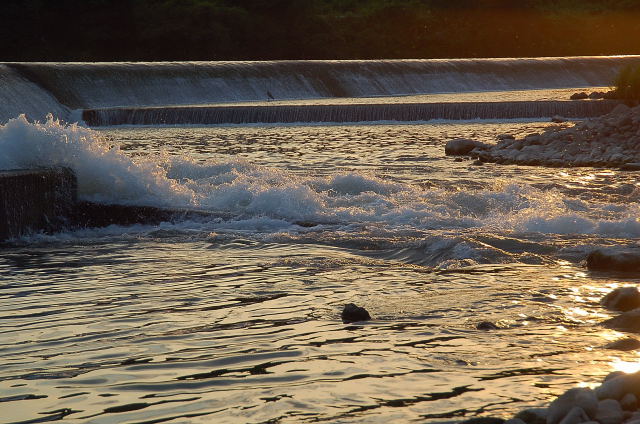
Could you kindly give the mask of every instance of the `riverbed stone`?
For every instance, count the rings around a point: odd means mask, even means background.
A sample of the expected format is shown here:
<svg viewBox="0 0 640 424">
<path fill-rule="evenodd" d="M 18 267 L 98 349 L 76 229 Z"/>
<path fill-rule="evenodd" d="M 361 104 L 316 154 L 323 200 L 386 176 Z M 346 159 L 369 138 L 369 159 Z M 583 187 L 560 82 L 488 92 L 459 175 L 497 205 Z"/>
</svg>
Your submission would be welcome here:
<svg viewBox="0 0 640 424">
<path fill-rule="evenodd" d="M 638 399 L 635 395 L 631 393 L 626 393 L 628 394 L 624 395 L 620 401 L 620 404 L 623 410 L 630 411 L 634 411 L 638 409 Z"/>
<path fill-rule="evenodd" d="M 527 424 L 546 424 L 546 421 L 548 413 L 548 408 L 530 408 L 522 411 L 515 415 L 514 419 L 519 419 L 523 421 Z"/>
<path fill-rule="evenodd" d="M 628 311 L 640 307 L 640 292 L 636 286 L 626 286 L 624 287 L 620 287 L 615 289 L 602 298 L 600 303 L 607 309 L 618 311 Z"/>
<path fill-rule="evenodd" d="M 563 394 L 557 398 L 550 404 L 546 422 L 548 424 L 559 424 L 557 423 L 569 424 L 576 423 L 588 420 L 596 414 L 598 407 L 598 399 L 594 391 L 589 388 L 574 388 L 568 390 Z M 573 421 L 580 418 L 583 421 Z M 570 418 L 568 414 L 572 414 Z M 564 421 L 569 418 L 567 422 Z"/>
<path fill-rule="evenodd" d="M 602 424 L 617 424 L 622 422 L 624 416 L 622 408 L 617 400 L 613 399 L 604 399 L 598 403 L 598 408 L 595 416 L 595 420 Z"/>
<path fill-rule="evenodd" d="M 595 390 L 598 399 L 611 399 L 620 400 L 629 393 L 632 393 L 636 397 L 640 396 L 640 373 L 627 374 L 623 373 L 612 378 L 606 380 L 598 387 Z"/>
<path fill-rule="evenodd" d="M 569 411 L 560 422 L 560 424 L 581 424 L 591 420 L 588 415 L 581 407 L 575 406 L 569 410 Z M 546 422 L 549 424 L 549 421 Z"/>
<path fill-rule="evenodd" d="M 624 312 L 617 316 L 610 319 L 604 321 L 603 324 L 606 328 L 622 331 L 640 333 L 640 307 L 632 310 Z"/>
<path fill-rule="evenodd" d="M 357 306 L 353 303 L 348 303 L 350 304 L 345 305 L 341 315 L 343 322 L 347 323 L 365 321 L 372 319 L 369 313 L 365 308 Z"/>
<path fill-rule="evenodd" d="M 610 251 L 598 249 L 589 253 L 587 257 L 587 268 L 591 270 L 602 271 L 621 271 L 625 272 L 640 271 L 640 253 L 628 251 Z"/>
<path fill-rule="evenodd" d="M 605 349 L 624 351 L 630 351 L 635 350 L 640 348 L 640 341 L 636 339 L 631 337 L 626 337 L 628 338 L 623 338 L 612 342 L 605 345 Z"/>
</svg>

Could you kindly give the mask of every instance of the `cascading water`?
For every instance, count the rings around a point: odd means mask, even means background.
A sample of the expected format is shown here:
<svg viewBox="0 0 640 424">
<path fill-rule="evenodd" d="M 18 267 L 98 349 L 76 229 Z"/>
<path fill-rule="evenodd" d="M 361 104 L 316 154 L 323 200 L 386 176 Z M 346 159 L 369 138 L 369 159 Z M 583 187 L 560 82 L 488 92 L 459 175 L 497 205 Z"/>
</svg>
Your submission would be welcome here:
<svg viewBox="0 0 640 424">
<path fill-rule="evenodd" d="M 51 94 L 41 87 L 26 79 L 9 66 L 0 64 L 0 123 L 5 122 L 9 119 L 17 116 L 22 113 L 34 120 L 42 120 L 46 115 L 50 113 L 59 118 L 63 119 L 67 119 L 69 115 L 69 110 L 58 102 Z"/>
<path fill-rule="evenodd" d="M 610 85 L 620 67 L 640 61 L 638 56 L 621 57 L 580 57 L 558 58 L 501 59 L 378 60 L 366 61 L 310 61 L 135 63 L 8 63 L 0 68 L 1 79 L 13 79 L 0 87 L 0 96 L 10 106 L 0 110 L 0 118 L 3 122 L 23 112 L 37 119 L 49 113 L 67 119 L 66 109 L 88 109 L 182 105 L 203 105 L 236 102 L 260 102 L 276 99 L 282 100 L 357 97 L 399 96 L 439 93 L 456 93 L 482 91 L 525 90 L 603 86 Z"/>
</svg>

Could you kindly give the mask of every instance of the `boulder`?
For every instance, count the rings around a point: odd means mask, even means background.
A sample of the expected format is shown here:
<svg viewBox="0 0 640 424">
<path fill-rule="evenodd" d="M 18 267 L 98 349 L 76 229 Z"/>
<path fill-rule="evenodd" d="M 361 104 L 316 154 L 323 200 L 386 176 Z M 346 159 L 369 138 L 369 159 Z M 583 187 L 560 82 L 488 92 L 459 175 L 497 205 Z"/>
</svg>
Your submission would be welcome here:
<svg viewBox="0 0 640 424">
<path fill-rule="evenodd" d="M 598 91 L 593 91 L 595 92 L 591 92 L 588 97 L 591 99 L 603 99 L 606 93 Z"/>
<path fill-rule="evenodd" d="M 489 331 L 490 330 L 497 330 L 499 327 L 495 324 L 491 322 L 487 321 L 482 321 L 475 326 L 479 330 Z"/>
<path fill-rule="evenodd" d="M 606 295 L 600 302 L 605 308 L 617 311 L 628 311 L 640 307 L 640 291 L 634 286 L 627 286 L 625 287 L 620 287 L 615 289 Z"/>
<path fill-rule="evenodd" d="M 640 162 L 633 162 L 631 163 L 626 163 L 622 165 L 621 165 L 619 169 L 623 171 L 636 171 L 640 170 Z"/>
<path fill-rule="evenodd" d="M 343 310 L 341 314 L 341 317 L 344 323 L 349 323 L 353 322 L 366 321 L 371 319 L 369 312 L 364 308 L 356 305 L 352 303 L 348 303 L 350 304 L 345 305 Z"/>
<path fill-rule="evenodd" d="M 566 119 L 559 115 L 554 115 L 551 119 L 552 122 L 555 123 L 562 123 L 566 122 Z"/>
<path fill-rule="evenodd" d="M 593 250 L 587 257 L 587 268 L 591 270 L 602 271 L 622 271 L 627 272 L 640 271 L 640 253 L 626 252 L 618 252 L 599 250 Z"/>
<path fill-rule="evenodd" d="M 582 408 L 576 406 L 572 408 L 560 422 L 560 424 L 582 424 L 591 421 L 589 417 Z"/>
<path fill-rule="evenodd" d="M 546 422 L 548 424 L 557 424 L 561 423 L 568 424 L 575 422 L 589 421 L 589 417 L 594 417 L 598 408 L 598 399 L 594 391 L 588 388 L 574 388 L 567 391 L 552 402 L 549 407 Z M 573 421 L 579 417 L 582 421 Z"/>
<path fill-rule="evenodd" d="M 527 424 L 546 424 L 546 418 L 548 414 L 548 410 L 544 408 L 531 408 L 519 412 L 514 418 L 519 419 L 523 421 Z"/>
<path fill-rule="evenodd" d="M 606 399 L 598 402 L 598 409 L 596 413 L 595 420 L 602 424 L 617 424 L 623 421 L 624 414 L 622 408 L 617 400 L 611 399 Z"/>
<path fill-rule="evenodd" d="M 570 96 L 570 100 L 581 100 L 588 99 L 590 95 L 585 92 L 579 92 L 575 93 Z"/>
<path fill-rule="evenodd" d="M 445 155 L 466 155 L 476 148 L 486 149 L 488 146 L 485 144 L 476 140 L 467 139 L 459 138 L 448 141 L 445 146 Z"/>
<path fill-rule="evenodd" d="M 624 351 L 628 351 L 635 350 L 640 348 L 640 341 L 634 338 L 629 337 L 620 339 L 605 345 L 605 349 Z"/>
<path fill-rule="evenodd" d="M 627 374 L 623 373 L 612 378 L 605 380 L 602 385 L 601 385 L 594 390 L 599 399 L 611 399 L 620 400 L 630 393 L 637 397 L 640 396 L 640 373 Z"/>
<path fill-rule="evenodd" d="M 628 393 L 620 400 L 620 404 L 623 410 L 630 411 L 634 411 L 638 409 L 638 401 L 637 397 L 633 394 L 632 393 Z"/>
<path fill-rule="evenodd" d="M 625 331 L 629 332 L 640 333 L 640 308 L 627 311 L 616 317 L 607 320 L 602 323 L 607 328 L 608 328 L 620 331 Z"/>
</svg>

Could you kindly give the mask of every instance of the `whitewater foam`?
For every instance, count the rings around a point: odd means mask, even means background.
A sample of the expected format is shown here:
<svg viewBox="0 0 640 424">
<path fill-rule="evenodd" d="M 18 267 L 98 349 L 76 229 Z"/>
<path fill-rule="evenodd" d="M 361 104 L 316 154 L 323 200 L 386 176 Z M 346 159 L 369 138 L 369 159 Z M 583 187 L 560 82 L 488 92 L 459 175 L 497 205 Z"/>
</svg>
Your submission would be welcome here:
<svg viewBox="0 0 640 424">
<path fill-rule="evenodd" d="M 47 121 L 31 123 L 22 115 L 0 127 L 0 168 L 5 169 L 63 166 L 73 169 L 78 178 L 79 197 L 84 200 L 107 203 L 148 205 L 172 208 L 188 208 L 227 213 L 232 219 L 200 228 L 207 231 L 226 228 L 259 232 L 282 231 L 287 225 L 296 231 L 300 230 L 294 223 L 303 221 L 325 224 L 350 232 L 383 230 L 391 238 L 402 234 L 445 229 L 463 230 L 472 228 L 490 232 L 536 232 L 548 234 L 584 234 L 635 237 L 640 236 L 640 225 L 636 220 L 639 210 L 636 204 L 615 204 L 570 198 L 556 189 L 544 189 L 497 180 L 491 188 L 475 189 L 462 186 L 445 188 L 422 188 L 411 184 L 394 182 L 371 174 L 343 171 L 324 176 L 308 175 L 260 165 L 246 160 L 234 159 L 220 161 L 198 160 L 188 155 L 162 154 L 133 157 L 122 150 L 117 142 L 107 139 L 99 132 L 76 125 L 67 125 L 50 117 Z M 449 259 L 474 259 L 461 257 Z"/>
</svg>

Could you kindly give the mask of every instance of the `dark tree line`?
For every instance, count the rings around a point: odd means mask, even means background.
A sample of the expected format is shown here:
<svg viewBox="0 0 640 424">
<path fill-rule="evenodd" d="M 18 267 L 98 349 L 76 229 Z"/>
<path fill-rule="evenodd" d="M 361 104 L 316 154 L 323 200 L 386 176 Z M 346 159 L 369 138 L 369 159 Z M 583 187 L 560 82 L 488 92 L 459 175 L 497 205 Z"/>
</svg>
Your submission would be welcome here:
<svg viewBox="0 0 640 424">
<path fill-rule="evenodd" d="M 439 57 L 489 57 L 623 54 L 640 53 L 640 1 L 635 0 L 247 0 L 4 0 L 0 10 L 0 61 L 223 60 L 312 59 L 426 58 Z"/>
</svg>

